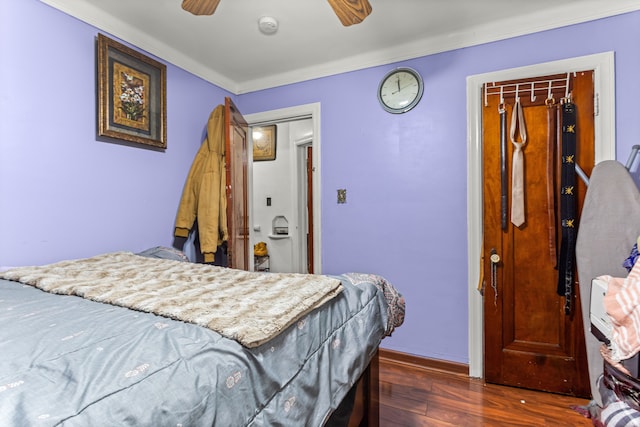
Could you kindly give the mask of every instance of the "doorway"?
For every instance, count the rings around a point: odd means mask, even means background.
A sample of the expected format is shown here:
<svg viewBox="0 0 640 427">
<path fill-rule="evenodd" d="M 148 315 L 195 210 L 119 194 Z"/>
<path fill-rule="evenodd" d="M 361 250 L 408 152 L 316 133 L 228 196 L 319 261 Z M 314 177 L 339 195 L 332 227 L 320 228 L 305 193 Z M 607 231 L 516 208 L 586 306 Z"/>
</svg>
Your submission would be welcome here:
<svg viewBox="0 0 640 427">
<path fill-rule="evenodd" d="M 273 134 L 273 154 L 263 161 L 264 155 L 253 159 L 253 187 L 252 238 L 267 250 L 267 254 L 255 257 L 256 271 L 268 271 L 282 273 L 313 273 L 309 267 L 313 264 L 308 258 L 313 255 L 313 249 L 309 249 L 307 244 L 313 235 L 307 224 L 312 224 L 312 207 L 307 206 L 307 195 L 312 183 L 312 176 L 307 173 L 307 160 L 313 160 L 308 154 L 313 149 L 312 119 L 307 118 L 290 121 L 281 121 L 271 125 L 254 126 L 251 133 L 258 148 L 264 139 L 264 134 Z"/>
<path fill-rule="evenodd" d="M 308 270 L 307 254 L 309 255 L 314 274 L 320 274 L 322 270 L 321 247 L 321 207 L 320 184 L 321 180 L 320 155 L 320 103 L 316 103 L 246 115 L 245 116 L 249 126 L 259 126 L 309 122 L 310 135 L 304 135 L 297 132 L 291 141 L 288 134 L 285 140 L 279 140 L 276 144 L 289 144 L 286 155 L 289 159 L 288 180 L 295 184 L 291 186 L 287 197 L 299 199 L 296 208 L 290 214 L 292 218 L 287 218 L 287 222 L 299 228 L 289 246 L 290 255 L 296 271 Z M 254 167 L 259 166 L 250 161 L 249 193 L 250 211 L 253 213 L 267 205 L 267 195 L 263 194 L 260 198 L 254 197 L 255 186 Z M 263 240 L 256 240 L 255 228 L 260 229 L 260 236 L 267 235 L 263 227 L 271 227 L 272 223 L 261 221 L 265 224 L 254 224 L 252 215 L 251 245 Z M 271 239 L 267 237 L 264 241 L 275 250 L 281 239 Z M 310 156 L 311 162 L 308 172 L 305 163 Z M 307 201 L 310 201 L 310 209 L 307 213 Z M 272 217 L 282 216 L 274 211 Z M 312 238 L 309 242 L 306 231 Z M 276 203 L 273 198 L 270 203 Z"/>
<path fill-rule="evenodd" d="M 615 158 L 614 62 L 612 52 L 593 55 L 473 76 L 467 77 L 468 147 L 467 207 L 468 227 L 468 285 L 469 317 L 469 376 L 480 378 L 484 377 L 483 345 L 483 322 L 484 316 L 482 295 L 477 290 L 480 273 L 480 260 L 483 237 L 482 232 L 483 222 L 482 213 L 483 203 L 482 194 L 483 188 L 482 165 L 482 108 L 483 104 L 482 87 L 485 82 L 510 80 L 585 70 L 594 70 L 593 79 L 596 103 L 594 121 L 595 163 Z"/>
</svg>

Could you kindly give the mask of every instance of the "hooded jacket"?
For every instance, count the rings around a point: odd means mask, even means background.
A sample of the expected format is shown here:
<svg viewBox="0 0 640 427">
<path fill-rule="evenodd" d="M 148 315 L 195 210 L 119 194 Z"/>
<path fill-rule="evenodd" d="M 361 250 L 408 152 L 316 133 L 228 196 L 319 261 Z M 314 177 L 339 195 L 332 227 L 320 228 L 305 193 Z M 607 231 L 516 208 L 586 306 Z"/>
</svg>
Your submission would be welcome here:
<svg viewBox="0 0 640 427">
<path fill-rule="evenodd" d="M 225 156 L 224 105 L 219 105 L 210 114 L 207 126 L 207 135 L 196 155 L 186 180 L 176 218 L 174 236 L 187 238 L 197 218 L 200 245 L 200 249 L 204 257 L 204 262 L 209 263 L 214 261 L 217 247 L 228 239 L 225 185 L 226 187 Z"/>
</svg>

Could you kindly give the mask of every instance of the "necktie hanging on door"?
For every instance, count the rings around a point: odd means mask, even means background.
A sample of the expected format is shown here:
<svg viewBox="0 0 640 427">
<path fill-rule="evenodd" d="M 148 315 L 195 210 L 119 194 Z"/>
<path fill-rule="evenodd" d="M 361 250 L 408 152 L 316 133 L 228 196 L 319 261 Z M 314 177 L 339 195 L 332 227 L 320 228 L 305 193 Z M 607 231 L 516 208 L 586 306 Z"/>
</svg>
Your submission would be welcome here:
<svg viewBox="0 0 640 427">
<path fill-rule="evenodd" d="M 525 222 L 524 201 L 524 156 L 523 149 L 526 143 L 527 137 L 526 125 L 519 97 L 516 96 L 516 99 L 512 114 L 510 133 L 511 141 L 514 147 L 512 166 L 512 184 L 511 207 L 511 222 L 517 227 L 521 226 Z M 516 129 L 519 129 L 520 142 L 516 142 Z"/>
<path fill-rule="evenodd" d="M 562 139 L 557 137 L 558 131 L 557 123 L 561 122 L 560 112 L 551 93 L 551 84 L 549 87 L 549 93 L 545 103 L 547 110 L 547 139 L 546 166 L 547 178 L 546 182 L 547 198 L 547 217 L 548 221 L 547 228 L 547 234 L 549 250 L 549 258 L 551 263 L 555 268 L 557 265 L 557 252 L 556 248 L 557 242 L 557 227 L 556 200 L 556 176 L 557 162 L 556 164 L 557 142 Z"/>
<path fill-rule="evenodd" d="M 498 107 L 498 110 L 500 118 L 500 165 L 501 187 L 501 228 L 503 231 L 507 229 L 508 192 L 507 171 L 507 116 L 506 107 L 503 99 L 501 96 L 501 101 Z"/>
</svg>

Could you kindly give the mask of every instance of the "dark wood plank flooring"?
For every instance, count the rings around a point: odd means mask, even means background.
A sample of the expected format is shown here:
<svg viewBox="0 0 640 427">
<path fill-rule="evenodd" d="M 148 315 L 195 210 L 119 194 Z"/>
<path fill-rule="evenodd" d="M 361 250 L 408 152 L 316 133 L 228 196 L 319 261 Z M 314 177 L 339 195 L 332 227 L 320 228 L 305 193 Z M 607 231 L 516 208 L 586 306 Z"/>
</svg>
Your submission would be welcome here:
<svg viewBox="0 0 640 427">
<path fill-rule="evenodd" d="M 570 405 L 586 405 L 588 400 L 559 395 L 516 388 L 486 384 L 482 380 L 472 379 L 465 375 L 392 362 L 380 359 L 380 426 L 406 427 L 427 426 L 441 427 L 506 426 L 591 426 L 593 422 L 571 409 Z"/>
</svg>

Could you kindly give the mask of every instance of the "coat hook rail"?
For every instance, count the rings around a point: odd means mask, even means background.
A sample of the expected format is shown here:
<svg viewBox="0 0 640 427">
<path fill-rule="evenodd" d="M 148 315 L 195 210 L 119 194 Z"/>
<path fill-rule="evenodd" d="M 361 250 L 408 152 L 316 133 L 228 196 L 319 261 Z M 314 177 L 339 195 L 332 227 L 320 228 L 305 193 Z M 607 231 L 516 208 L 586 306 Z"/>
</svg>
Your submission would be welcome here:
<svg viewBox="0 0 640 427">
<path fill-rule="evenodd" d="M 501 95 L 501 99 L 504 95 L 511 94 L 530 93 L 531 99 L 535 99 L 535 92 L 545 92 L 545 95 L 553 91 L 564 91 L 566 95 L 570 89 L 570 82 L 567 76 L 562 78 L 531 81 L 526 81 L 503 84 L 499 85 L 494 82 L 486 83 L 483 88 L 484 94 L 485 106 L 488 106 L 488 96 L 495 95 Z"/>
</svg>

